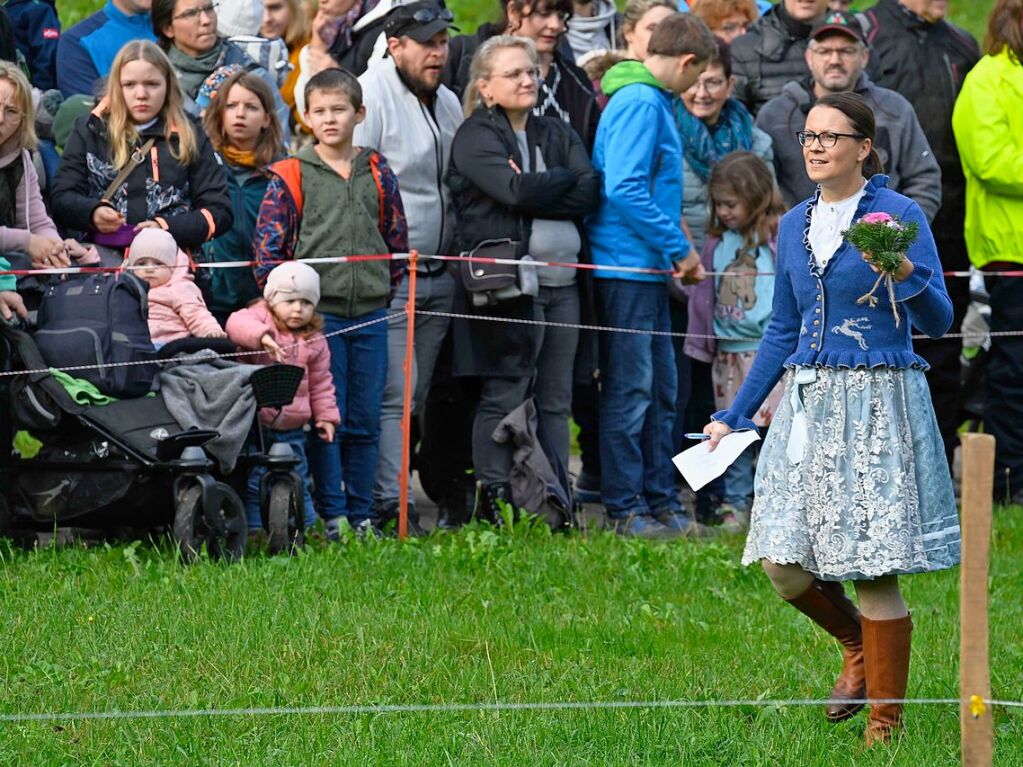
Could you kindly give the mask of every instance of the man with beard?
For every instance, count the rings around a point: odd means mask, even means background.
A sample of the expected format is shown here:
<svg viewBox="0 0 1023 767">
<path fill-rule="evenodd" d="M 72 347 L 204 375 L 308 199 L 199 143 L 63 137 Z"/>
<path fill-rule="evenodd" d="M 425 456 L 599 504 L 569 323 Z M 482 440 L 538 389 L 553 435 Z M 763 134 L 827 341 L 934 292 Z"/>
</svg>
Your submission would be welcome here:
<svg viewBox="0 0 1023 767">
<path fill-rule="evenodd" d="M 878 4 L 857 17 L 863 26 L 872 53 L 868 68 L 872 80 L 881 86 L 897 91 L 912 104 L 941 169 L 942 205 L 931 227 L 943 265 L 946 270 L 967 270 L 970 265 L 964 235 L 966 205 L 965 178 L 951 123 L 953 109 L 966 76 L 980 58 L 980 49 L 970 34 L 946 21 L 947 0 L 879 0 Z M 957 443 L 962 401 L 960 352 L 962 343 L 958 338 L 914 342 L 914 347 L 931 365 L 927 378 L 950 466 L 954 448 Z M 969 281 L 962 278 L 949 278 L 946 284 L 954 309 L 953 329 L 959 330 L 970 301 Z"/>
<path fill-rule="evenodd" d="M 439 81 L 447 56 L 452 14 L 435 0 L 418 0 L 390 11 L 384 26 L 389 56 L 360 76 L 367 115 L 354 132 L 354 145 L 375 148 L 386 157 L 397 177 L 408 226 L 410 248 L 425 254 L 448 254 L 452 229 L 452 211 L 448 190 L 443 181 L 447 169 L 452 139 L 463 118 L 458 98 Z M 378 525 L 397 517 L 403 445 L 401 423 L 404 395 L 405 319 L 390 322 L 387 381 L 383 402 L 379 456 L 374 493 L 374 516 Z M 425 401 L 438 353 L 449 326 L 447 317 L 418 316 L 415 325 L 413 388 L 413 410 L 418 413 Z M 417 265 L 417 311 L 451 312 L 455 283 L 444 262 L 424 260 Z M 392 301 L 391 311 L 403 311 L 408 299 L 407 275 Z M 417 514 L 410 508 L 410 533 L 419 532 Z"/>
<path fill-rule="evenodd" d="M 830 11 L 813 29 L 805 56 L 811 75 L 807 80 L 787 82 L 780 94 L 766 103 L 757 116 L 756 125 L 770 135 L 773 141 L 776 176 L 787 205 L 793 206 L 813 195 L 816 187 L 807 176 L 801 147 L 794 135 L 805 128 L 806 115 L 819 98 L 829 93 L 854 91 L 863 96 L 874 111 L 877 127 L 875 147 L 890 179 L 889 187 L 917 202 L 929 220 L 933 220 L 941 201 L 941 172 L 911 105 L 899 93 L 874 85 L 864 72 L 869 60 L 869 53 L 860 24 L 852 14 Z"/>
</svg>

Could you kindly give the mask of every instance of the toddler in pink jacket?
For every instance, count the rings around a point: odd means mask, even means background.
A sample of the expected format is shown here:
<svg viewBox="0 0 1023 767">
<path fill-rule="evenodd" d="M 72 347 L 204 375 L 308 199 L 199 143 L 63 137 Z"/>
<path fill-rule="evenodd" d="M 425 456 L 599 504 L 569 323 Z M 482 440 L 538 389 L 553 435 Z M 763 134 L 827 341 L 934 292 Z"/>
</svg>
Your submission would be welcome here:
<svg viewBox="0 0 1023 767">
<path fill-rule="evenodd" d="M 127 264 L 137 276 L 148 284 L 148 323 L 153 344 L 158 348 L 172 341 L 185 337 L 224 338 L 226 334 L 206 306 L 201 290 L 196 286 L 190 273 L 187 255 L 179 249 L 172 235 L 167 231 L 156 228 L 143 228 L 135 235 L 128 252 Z"/>
<path fill-rule="evenodd" d="M 320 295 L 319 274 L 311 267 L 298 261 L 288 261 L 270 271 L 264 289 L 264 298 L 229 316 L 226 327 L 229 339 L 244 350 L 262 350 L 264 354 L 245 360 L 257 364 L 285 363 L 301 367 L 306 371 L 292 402 L 279 411 L 267 408 L 260 412 L 261 422 L 270 429 L 273 441 L 289 443 L 299 460 L 297 471 L 305 483 L 305 516 L 307 528 L 315 522 L 310 477 L 306 455 L 306 427 L 312 422 L 317 437 L 330 443 L 341 420 L 330 365 L 330 354 L 326 340 L 320 332 L 324 321 L 315 311 Z M 261 527 L 258 499 L 259 480 L 266 469 L 257 466 L 250 475 L 246 500 L 247 517 L 250 531 Z"/>
</svg>

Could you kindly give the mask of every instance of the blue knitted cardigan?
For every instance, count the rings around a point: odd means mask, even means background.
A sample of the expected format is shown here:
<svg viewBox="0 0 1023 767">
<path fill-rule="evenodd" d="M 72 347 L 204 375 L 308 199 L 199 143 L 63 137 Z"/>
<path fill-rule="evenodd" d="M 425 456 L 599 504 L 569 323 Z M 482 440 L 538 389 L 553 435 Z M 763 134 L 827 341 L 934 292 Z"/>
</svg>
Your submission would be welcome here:
<svg viewBox="0 0 1023 767">
<path fill-rule="evenodd" d="M 869 180 L 853 218 L 854 223 L 871 211 L 886 212 L 905 222 L 917 221 L 920 234 L 907 255 L 915 269 L 908 279 L 895 284 L 895 296 L 901 324 L 896 328 L 887 291 L 879 287 L 877 307 L 856 304 L 857 299 L 869 291 L 877 279 L 857 248 L 844 241 L 822 271 L 817 266 L 808 241 L 810 217 L 820 193 L 791 209 L 780 222 L 772 319 L 759 346 L 753 365 L 730 408 L 711 416 L 736 430 L 757 428 L 751 419 L 787 368 L 801 366 L 836 368 L 928 368 L 927 362 L 912 350 L 911 327 L 935 339 L 948 331 L 953 314 L 934 240 L 923 212 L 914 201 L 887 188 L 888 176 L 876 175 Z"/>
</svg>

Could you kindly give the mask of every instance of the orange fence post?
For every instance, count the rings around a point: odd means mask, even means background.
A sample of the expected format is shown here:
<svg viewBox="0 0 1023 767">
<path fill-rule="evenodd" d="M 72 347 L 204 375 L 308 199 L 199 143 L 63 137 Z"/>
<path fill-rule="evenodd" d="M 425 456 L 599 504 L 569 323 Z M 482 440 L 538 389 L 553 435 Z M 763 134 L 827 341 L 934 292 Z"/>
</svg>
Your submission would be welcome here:
<svg viewBox="0 0 1023 767">
<path fill-rule="evenodd" d="M 411 250 L 409 262 L 409 284 L 408 298 L 405 309 L 407 320 L 405 357 L 403 365 L 404 375 L 403 411 L 402 419 L 403 445 L 400 475 L 398 479 L 400 491 L 399 498 L 398 538 L 403 540 L 407 537 L 408 523 L 409 478 L 410 464 L 412 406 L 413 384 L 415 312 L 418 251 Z"/>
</svg>

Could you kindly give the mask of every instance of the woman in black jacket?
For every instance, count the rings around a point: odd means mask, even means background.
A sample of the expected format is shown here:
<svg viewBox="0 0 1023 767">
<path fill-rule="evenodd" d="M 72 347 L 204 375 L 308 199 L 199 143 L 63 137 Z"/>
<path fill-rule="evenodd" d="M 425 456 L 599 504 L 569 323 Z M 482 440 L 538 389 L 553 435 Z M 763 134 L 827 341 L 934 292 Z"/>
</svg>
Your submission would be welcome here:
<svg viewBox="0 0 1023 767">
<path fill-rule="evenodd" d="M 453 139 L 448 179 L 457 213 L 456 242 L 463 253 L 488 240 L 509 239 L 515 242 L 517 256 L 530 255 L 539 262 L 576 263 L 584 249 L 579 221 L 599 205 L 599 178 L 578 135 L 562 121 L 532 114 L 538 92 L 539 60 L 531 40 L 499 35 L 484 42 L 474 57 L 466 102 L 470 114 Z M 512 446 L 495 442 L 491 436 L 503 418 L 525 401 L 531 392 L 535 395 L 540 425 L 557 457 L 567 465 L 573 364 L 578 338 L 577 329 L 483 320 L 454 321 L 454 375 L 478 377 L 483 384 L 473 429 L 473 463 L 481 491 L 476 513 L 485 518 L 496 519 L 499 500 L 511 501 L 507 481 L 512 463 Z M 463 289 L 456 301 L 456 311 L 499 317 L 576 324 L 579 320 L 579 294 L 575 268 L 537 267 L 538 295 L 505 299 L 492 306 L 475 307 Z"/>
<path fill-rule="evenodd" d="M 181 92 L 167 56 L 151 41 L 135 41 L 124 46 L 112 65 L 105 98 L 87 118 L 78 122 L 67 140 L 52 192 L 51 206 L 58 225 L 85 234 L 91 242 L 123 252 L 138 229 L 152 226 L 167 229 L 182 249 L 192 249 L 230 229 L 234 220 L 225 175 L 204 132 L 183 112 Z M 123 168 L 135 165 L 117 189 L 109 189 Z"/>
</svg>

